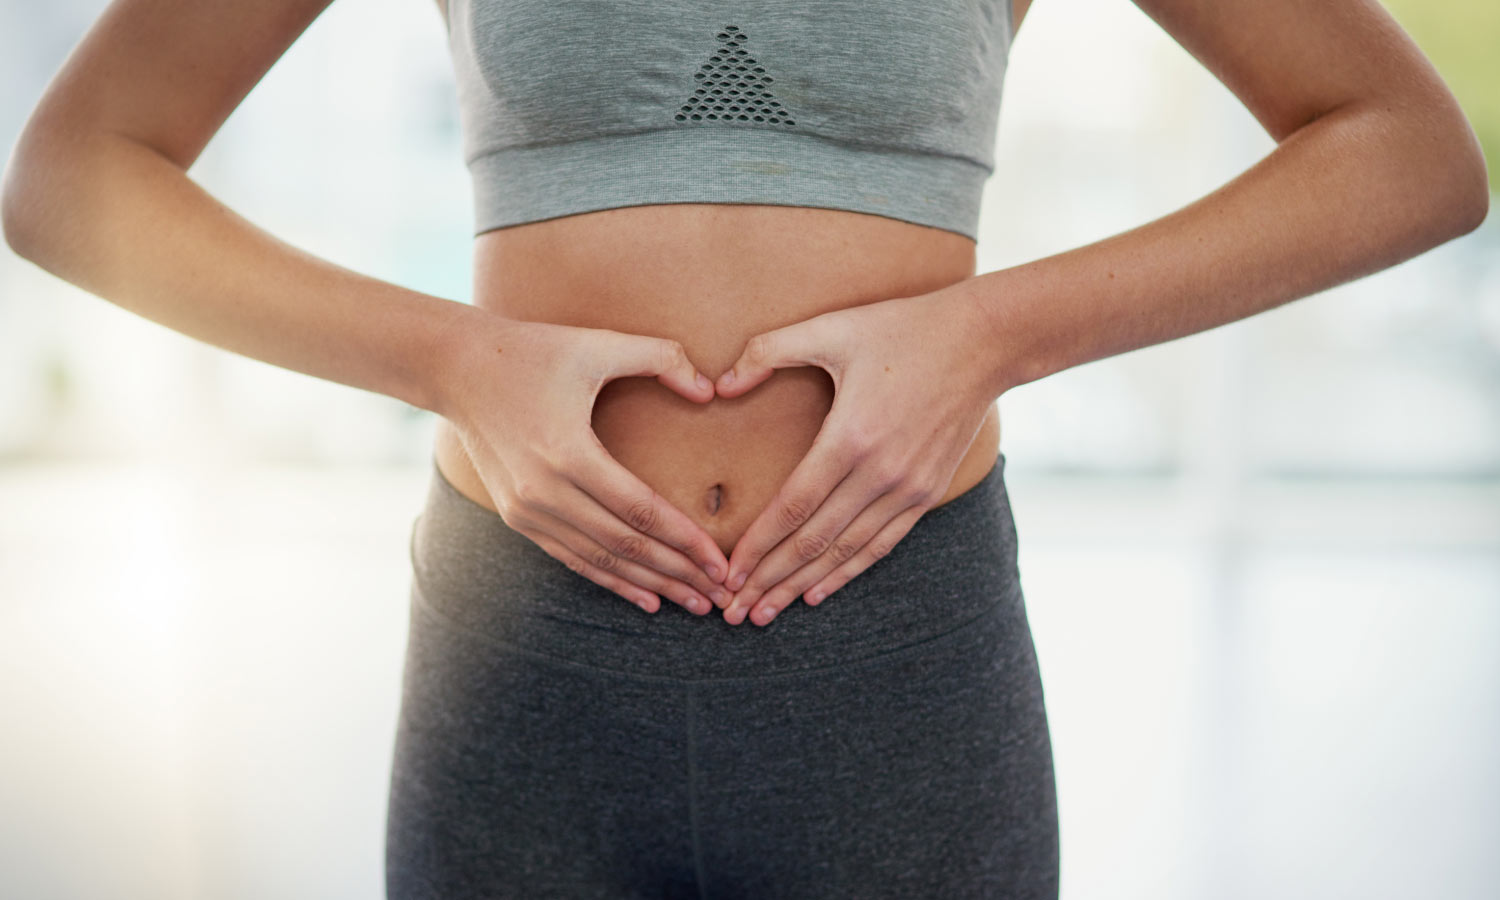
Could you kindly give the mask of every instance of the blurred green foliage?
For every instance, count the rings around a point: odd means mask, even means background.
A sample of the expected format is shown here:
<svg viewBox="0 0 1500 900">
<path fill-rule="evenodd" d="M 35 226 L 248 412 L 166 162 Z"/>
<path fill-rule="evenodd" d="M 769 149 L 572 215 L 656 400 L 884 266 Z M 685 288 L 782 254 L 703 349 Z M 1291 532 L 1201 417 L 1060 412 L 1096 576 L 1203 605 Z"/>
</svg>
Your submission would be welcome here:
<svg viewBox="0 0 1500 900">
<path fill-rule="evenodd" d="M 1490 170 L 1492 187 L 1500 187 L 1500 93 L 1500 0 L 1382 0 L 1384 5 L 1428 56 L 1460 103 L 1481 141 Z"/>
</svg>

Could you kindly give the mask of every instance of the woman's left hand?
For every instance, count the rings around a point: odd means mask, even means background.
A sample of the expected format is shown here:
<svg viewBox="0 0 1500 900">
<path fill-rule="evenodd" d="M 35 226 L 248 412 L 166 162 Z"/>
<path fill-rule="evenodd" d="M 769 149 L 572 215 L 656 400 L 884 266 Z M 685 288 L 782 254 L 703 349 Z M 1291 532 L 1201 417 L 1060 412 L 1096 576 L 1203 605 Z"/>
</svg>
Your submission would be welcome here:
<svg viewBox="0 0 1500 900">
<path fill-rule="evenodd" d="M 955 472 L 999 392 L 991 389 L 993 368 L 985 363 L 999 349 L 985 344 L 990 333 L 962 283 L 934 292 L 837 310 L 752 337 L 738 360 L 716 382 L 717 395 L 733 399 L 753 389 L 780 367 L 818 366 L 830 373 L 836 390 L 832 407 L 806 456 L 734 547 L 725 586 L 736 592 L 723 611 L 725 620 L 737 625 L 747 618 L 763 626 L 801 594 L 814 606 L 893 549 L 921 516 L 942 500 Z"/>
</svg>

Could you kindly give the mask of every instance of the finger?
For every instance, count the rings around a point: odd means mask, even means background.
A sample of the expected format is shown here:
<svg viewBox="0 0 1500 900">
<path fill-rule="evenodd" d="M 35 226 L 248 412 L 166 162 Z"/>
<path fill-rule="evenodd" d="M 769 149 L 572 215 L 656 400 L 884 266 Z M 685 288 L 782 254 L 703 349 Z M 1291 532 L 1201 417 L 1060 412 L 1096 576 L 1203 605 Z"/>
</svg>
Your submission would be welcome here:
<svg viewBox="0 0 1500 900">
<path fill-rule="evenodd" d="M 669 599 L 693 613 L 703 615 L 713 610 L 714 606 L 709 600 L 683 582 L 669 578 L 658 571 L 617 555 L 568 522 L 544 513 L 537 527 L 543 529 L 594 569 L 620 578 L 629 583 Z"/>
<path fill-rule="evenodd" d="M 892 520 L 879 532 L 853 557 L 805 592 L 805 602 L 811 605 L 817 605 L 890 552 L 906 535 L 928 508 L 921 506 L 914 506 Z"/>
<path fill-rule="evenodd" d="M 733 548 L 728 564 L 728 575 L 724 583 L 730 591 L 743 589 L 750 574 L 770 552 L 788 536 L 807 522 L 848 475 L 857 459 L 857 453 L 841 449 L 823 434 L 835 431 L 826 424 L 824 428 L 768 505 L 755 519 Z"/>
<path fill-rule="evenodd" d="M 716 393 L 729 399 L 743 394 L 765 381 L 776 368 L 804 366 L 830 367 L 834 362 L 831 352 L 833 344 L 827 323 L 815 318 L 753 336 L 731 368 L 721 374 L 715 385 Z"/>
<path fill-rule="evenodd" d="M 648 612 L 653 613 L 659 609 L 660 600 L 658 596 L 611 573 L 598 569 L 558 541 L 545 534 L 526 532 L 526 536 L 551 556 L 563 563 L 574 572 L 607 589 L 612 591 Z"/>
<path fill-rule="evenodd" d="M 840 566 L 850 561 L 889 523 L 912 507 L 911 501 L 894 492 L 887 493 L 860 513 L 845 531 L 836 536 L 825 552 L 774 584 L 749 606 L 746 618 L 759 625 L 767 624 L 772 618 Z"/>
<path fill-rule="evenodd" d="M 595 450 L 587 455 L 583 463 L 574 473 L 577 486 L 637 531 L 650 535 L 682 552 L 705 572 L 712 581 L 720 583 L 728 572 L 729 563 L 713 539 L 687 515 L 663 499 L 638 477 L 616 461 L 594 437 Z"/>
<path fill-rule="evenodd" d="M 613 376 L 640 376 L 655 375 L 660 383 L 677 393 L 696 402 L 706 402 L 715 396 L 714 383 L 700 372 L 689 359 L 682 344 L 675 340 L 652 338 L 620 333 L 620 344 L 613 350 L 617 365 L 610 371 Z"/>
<path fill-rule="evenodd" d="M 574 485 L 569 485 L 566 508 L 543 509 L 554 518 L 580 531 L 595 544 L 617 557 L 663 574 L 721 605 L 728 599 L 727 591 L 707 576 L 703 569 L 683 553 L 623 522 L 596 499 Z"/>
<path fill-rule="evenodd" d="M 755 607 L 762 596 L 778 586 L 788 577 L 825 556 L 842 554 L 837 560 L 829 563 L 825 571 L 850 558 L 864 542 L 850 546 L 842 536 L 852 521 L 877 502 L 885 513 L 882 524 L 911 503 L 881 502 L 891 486 L 866 469 L 857 468 L 841 481 L 802 526 L 798 527 L 766 553 L 753 567 L 741 589 L 735 592 L 725 617 L 736 624 Z M 736 562 L 731 561 L 731 585 Z M 789 603 L 797 594 L 791 594 L 782 605 Z"/>
</svg>

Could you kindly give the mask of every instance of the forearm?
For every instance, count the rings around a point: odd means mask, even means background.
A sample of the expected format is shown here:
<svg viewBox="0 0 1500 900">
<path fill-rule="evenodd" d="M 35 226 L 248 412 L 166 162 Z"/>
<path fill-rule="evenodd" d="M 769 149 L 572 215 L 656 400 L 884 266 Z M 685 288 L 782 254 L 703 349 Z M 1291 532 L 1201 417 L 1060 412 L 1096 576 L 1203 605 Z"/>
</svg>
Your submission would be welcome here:
<svg viewBox="0 0 1500 900">
<path fill-rule="evenodd" d="M 1264 159 L 1218 190 L 1173 213 L 1136 228 L 1086 246 L 965 281 L 954 287 L 985 323 L 983 359 L 994 394 L 1080 364 L 1207 330 L 1391 266 L 1477 227 L 1487 211 L 1488 191 L 1482 157 L 1466 123 L 1431 111 L 1399 116 L 1376 105 L 1350 104 L 1309 123 L 1287 137 Z"/>
<path fill-rule="evenodd" d="M 147 146 L 116 135 L 97 133 L 81 138 L 39 136 L 21 144 L 6 176 L 5 235 L 18 252 L 49 272 L 137 314 L 198 340 L 274 365 L 392 397 L 424 409 L 442 412 L 437 367 L 449 329 L 474 308 L 416 292 L 342 268 L 279 240 L 221 204 L 191 180 L 181 168 Z"/>
</svg>

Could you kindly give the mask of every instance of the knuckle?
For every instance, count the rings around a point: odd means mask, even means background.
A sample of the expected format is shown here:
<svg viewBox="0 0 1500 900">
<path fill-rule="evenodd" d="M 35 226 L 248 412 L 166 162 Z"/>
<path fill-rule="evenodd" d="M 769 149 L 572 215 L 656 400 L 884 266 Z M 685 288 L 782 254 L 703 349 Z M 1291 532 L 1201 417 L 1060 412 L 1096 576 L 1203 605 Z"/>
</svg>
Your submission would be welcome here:
<svg viewBox="0 0 1500 900">
<path fill-rule="evenodd" d="M 913 505 L 928 509 L 934 507 L 941 501 L 945 491 L 943 487 L 935 485 L 926 485 L 916 488 L 913 498 Z"/>
<path fill-rule="evenodd" d="M 592 553 L 592 561 L 594 566 L 603 571 L 612 571 L 618 566 L 619 558 L 605 548 L 600 548 Z"/>
<path fill-rule="evenodd" d="M 644 555 L 646 545 L 643 538 L 635 534 L 622 534 L 614 542 L 614 555 L 623 559 L 638 560 Z"/>
<path fill-rule="evenodd" d="M 928 486 L 921 482 L 910 479 L 904 479 L 891 485 L 889 489 L 903 501 L 909 504 L 918 504 L 925 500 L 929 490 Z"/>
<path fill-rule="evenodd" d="M 684 363 L 687 359 L 685 349 L 680 342 L 673 340 L 664 340 L 659 345 L 659 362 L 662 369 L 666 370 L 674 368 Z"/>
<path fill-rule="evenodd" d="M 794 542 L 796 553 L 800 560 L 806 562 L 817 558 L 827 549 L 828 541 L 821 535 L 814 533 L 806 533 L 798 536 Z"/>
<path fill-rule="evenodd" d="M 853 542 L 846 538 L 840 538 L 833 543 L 829 550 L 829 554 L 834 561 L 838 563 L 843 563 L 852 558 L 859 549 Z"/>
<path fill-rule="evenodd" d="M 880 440 L 873 430 L 868 426 L 857 426 L 852 426 L 845 439 L 846 452 L 849 458 L 856 461 L 867 459 L 879 446 Z"/>
<path fill-rule="evenodd" d="M 581 558 L 570 554 L 562 560 L 568 568 L 576 574 L 587 577 L 589 569 L 588 564 Z"/>
<path fill-rule="evenodd" d="M 887 538 L 881 537 L 877 537 L 868 544 L 868 553 L 872 560 L 878 560 L 888 555 L 894 547 L 894 542 Z"/>
<path fill-rule="evenodd" d="M 550 455 L 551 463 L 555 470 L 559 472 L 575 472 L 583 469 L 588 461 L 588 455 L 584 446 L 577 442 L 571 442 L 552 450 Z"/>
<path fill-rule="evenodd" d="M 635 529 L 642 532 L 650 532 L 657 528 L 660 523 L 661 517 L 654 499 L 640 499 L 631 503 L 627 511 L 627 521 Z"/>
<path fill-rule="evenodd" d="M 798 499 L 788 499 L 777 505 L 777 513 L 778 524 L 785 529 L 794 529 L 799 527 L 807 521 L 811 514 L 810 505 Z"/>
<path fill-rule="evenodd" d="M 508 526 L 517 531 L 523 531 L 524 527 L 520 520 L 519 512 L 515 503 L 509 498 L 495 497 L 496 511 Z"/>
<path fill-rule="evenodd" d="M 761 362 L 770 354 L 772 341 L 768 334 L 757 334 L 748 341 L 746 347 L 746 355 L 753 362 Z"/>
<path fill-rule="evenodd" d="M 515 506 L 507 506 L 502 513 L 502 518 L 508 527 L 517 532 L 526 533 L 536 530 L 537 522 L 531 517 Z"/>
<path fill-rule="evenodd" d="M 533 514 L 535 507 L 524 504 L 513 494 L 507 497 L 495 496 L 497 512 L 508 527 L 515 531 L 525 533 L 536 530 L 537 524 L 536 518 Z"/>
<path fill-rule="evenodd" d="M 514 504 L 523 507 L 534 507 L 538 504 L 541 488 L 537 481 L 532 479 L 518 479 L 514 484 L 512 490 Z"/>
<path fill-rule="evenodd" d="M 883 461 L 874 466 L 874 474 L 881 486 L 888 490 L 901 489 L 904 495 L 910 488 L 906 481 L 909 474 L 905 471 L 905 467 L 894 461 Z"/>
<path fill-rule="evenodd" d="M 534 448 L 537 460 L 541 465 L 554 470 L 561 468 L 563 460 L 570 450 L 570 442 L 563 441 L 557 435 L 548 434 L 539 437 Z"/>
</svg>

